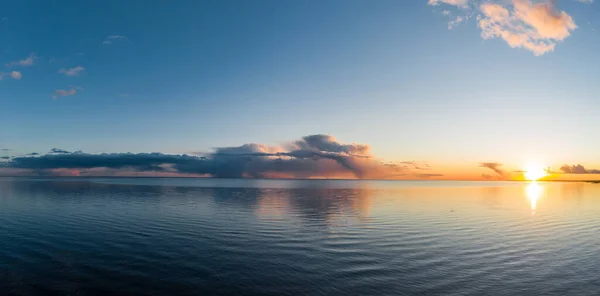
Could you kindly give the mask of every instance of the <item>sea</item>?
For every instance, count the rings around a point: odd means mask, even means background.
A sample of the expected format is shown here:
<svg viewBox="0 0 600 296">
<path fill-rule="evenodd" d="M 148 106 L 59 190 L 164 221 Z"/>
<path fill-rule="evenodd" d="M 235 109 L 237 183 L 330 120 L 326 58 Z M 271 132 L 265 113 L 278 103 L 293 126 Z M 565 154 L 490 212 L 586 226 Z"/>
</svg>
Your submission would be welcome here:
<svg viewBox="0 0 600 296">
<path fill-rule="evenodd" d="M 150 178 L 6 178 L 0 178 L 0 295 L 598 295 L 600 291 L 600 184 L 577 182 L 501 182 L 208 179 Z"/>
</svg>

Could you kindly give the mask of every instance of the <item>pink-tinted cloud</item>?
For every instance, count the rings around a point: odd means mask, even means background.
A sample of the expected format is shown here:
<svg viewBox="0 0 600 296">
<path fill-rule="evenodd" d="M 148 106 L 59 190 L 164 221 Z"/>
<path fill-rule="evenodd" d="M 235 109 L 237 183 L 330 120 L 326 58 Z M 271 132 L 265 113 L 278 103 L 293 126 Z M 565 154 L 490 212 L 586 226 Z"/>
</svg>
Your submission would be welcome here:
<svg viewBox="0 0 600 296">
<path fill-rule="evenodd" d="M 482 38 L 487 39 L 499 38 L 503 40 L 510 46 L 514 48 L 523 48 L 532 52 L 537 56 L 554 51 L 557 43 L 562 41 L 569 36 L 577 27 L 572 17 L 565 12 L 557 9 L 553 2 L 549 2 L 533 3 L 528 0 L 513 0 L 512 5 L 508 5 L 495 3 L 485 3 L 479 6 L 481 13 L 477 18 Z"/>
<path fill-rule="evenodd" d="M 444 4 L 456 6 L 456 16 L 448 22 L 448 29 L 452 30 L 457 25 L 464 22 L 470 18 L 476 16 L 477 24 L 481 31 L 480 36 L 485 39 L 501 39 L 513 48 L 523 48 L 538 56 L 554 51 L 557 45 L 565 40 L 577 27 L 572 16 L 558 8 L 553 0 L 490 0 L 486 1 L 476 0 L 429 0 L 428 5 L 437 5 Z M 449 16 L 449 11 L 442 15 Z"/>
</svg>

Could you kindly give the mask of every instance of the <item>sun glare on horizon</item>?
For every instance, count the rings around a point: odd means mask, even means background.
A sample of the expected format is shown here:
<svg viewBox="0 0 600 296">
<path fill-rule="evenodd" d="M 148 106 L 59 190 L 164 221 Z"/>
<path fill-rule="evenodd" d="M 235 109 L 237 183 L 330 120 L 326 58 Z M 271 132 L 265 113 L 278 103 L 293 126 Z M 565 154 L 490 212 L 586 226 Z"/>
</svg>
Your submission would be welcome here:
<svg viewBox="0 0 600 296">
<path fill-rule="evenodd" d="M 540 179 L 548 175 L 546 170 L 543 166 L 537 165 L 529 165 L 524 172 L 524 176 L 526 180 L 533 181 L 539 180 Z"/>
</svg>

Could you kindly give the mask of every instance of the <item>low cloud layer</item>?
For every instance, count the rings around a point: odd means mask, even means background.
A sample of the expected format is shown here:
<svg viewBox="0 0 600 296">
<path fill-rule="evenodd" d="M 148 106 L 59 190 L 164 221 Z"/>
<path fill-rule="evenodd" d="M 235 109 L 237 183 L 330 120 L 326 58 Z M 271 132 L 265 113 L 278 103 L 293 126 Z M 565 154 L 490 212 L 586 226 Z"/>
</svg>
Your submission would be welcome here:
<svg viewBox="0 0 600 296">
<path fill-rule="evenodd" d="M 488 1 L 476 0 L 428 0 L 428 4 L 433 6 L 444 5 L 448 7 L 454 6 L 458 15 L 448 22 L 448 28 L 451 29 L 472 17 L 476 18 L 478 27 L 481 31 L 481 37 L 485 39 L 501 39 L 513 48 L 522 48 L 530 51 L 537 56 L 554 51 L 557 44 L 563 42 L 578 27 L 571 15 L 556 6 L 556 1 L 550 0 L 533 1 L 529 0 L 492 0 Z M 442 13 L 445 17 L 451 15 L 450 11 L 444 9 Z M 588 0 L 580 0 L 577 2 L 592 3 Z"/>
<path fill-rule="evenodd" d="M 600 170 L 596 169 L 586 169 L 584 166 L 579 164 L 575 165 L 568 165 L 566 164 L 562 166 L 561 165 L 560 170 L 561 172 L 567 174 L 600 174 Z"/>
<path fill-rule="evenodd" d="M 243 177 L 262 178 L 350 178 L 386 179 L 400 177 L 425 178 L 442 176 L 434 173 L 424 174 L 421 170 L 431 168 L 423 162 L 385 163 L 371 155 L 370 146 L 356 143 L 345 144 L 328 135 L 313 135 L 279 146 L 272 146 L 261 144 L 247 144 L 239 146 L 216 148 L 213 152 L 200 155 L 173 155 L 158 153 L 126 153 L 92 154 L 81 152 L 71 152 L 62 149 L 54 148 L 47 154 L 39 156 L 33 155 L 12 158 L 2 164 L 4 170 L 18 170 L 39 175 L 118 175 L 128 171 L 132 175 L 174 175 L 207 176 L 227 178 L 239 178 Z"/>
</svg>

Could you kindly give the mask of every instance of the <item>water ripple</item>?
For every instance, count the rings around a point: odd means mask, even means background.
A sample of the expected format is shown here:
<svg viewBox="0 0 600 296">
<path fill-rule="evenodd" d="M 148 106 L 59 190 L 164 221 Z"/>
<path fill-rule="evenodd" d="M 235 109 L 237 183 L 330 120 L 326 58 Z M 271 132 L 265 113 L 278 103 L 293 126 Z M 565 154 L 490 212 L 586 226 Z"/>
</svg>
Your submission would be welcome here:
<svg viewBox="0 0 600 296">
<path fill-rule="evenodd" d="M 544 193 L 533 206 L 527 196 L 526 183 L 509 183 L 334 181 L 277 181 L 145 179 L 12 179 L 0 179 L 0 292 L 17 295 L 53 294 L 94 295 L 118 294 L 139 295 L 299 295 L 594 295 L 600 288 L 597 276 L 600 272 L 600 199 L 600 186 L 592 184 L 542 183 Z M 571 190 L 576 185 L 586 190 Z"/>
</svg>

